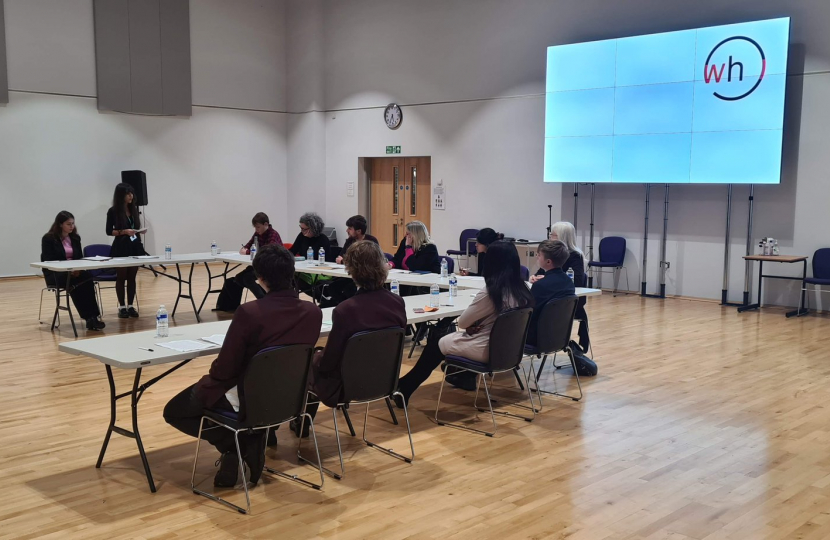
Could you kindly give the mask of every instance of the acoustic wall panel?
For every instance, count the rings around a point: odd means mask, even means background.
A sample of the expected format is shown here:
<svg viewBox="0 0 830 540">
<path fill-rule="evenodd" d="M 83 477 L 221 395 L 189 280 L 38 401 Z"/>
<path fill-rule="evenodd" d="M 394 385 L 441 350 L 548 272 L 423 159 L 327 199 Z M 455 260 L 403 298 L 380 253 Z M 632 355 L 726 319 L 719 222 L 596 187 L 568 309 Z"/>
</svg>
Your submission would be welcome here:
<svg viewBox="0 0 830 540">
<path fill-rule="evenodd" d="M 0 0 L 0 103 L 8 103 L 9 100 L 8 89 L 7 62 L 6 57 L 5 32 L 4 11 L 4 4 L 3 0 Z"/>
<path fill-rule="evenodd" d="M 94 0 L 96 55 L 98 86 L 98 110 L 165 115 L 191 115 L 191 89 L 189 9 L 189 0 Z"/>
</svg>

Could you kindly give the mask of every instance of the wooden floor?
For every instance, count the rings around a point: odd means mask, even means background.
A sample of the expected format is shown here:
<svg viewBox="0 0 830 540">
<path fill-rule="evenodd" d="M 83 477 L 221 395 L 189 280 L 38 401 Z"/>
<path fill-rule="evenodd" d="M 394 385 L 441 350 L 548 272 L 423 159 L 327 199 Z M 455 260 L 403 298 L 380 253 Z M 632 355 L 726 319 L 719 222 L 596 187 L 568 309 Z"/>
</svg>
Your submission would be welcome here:
<svg viewBox="0 0 830 540">
<path fill-rule="evenodd" d="M 102 469 L 93 468 L 109 417 L 105 371 L 99 362 L 56 352 L 59 341 L 73 339 L 65 323 L 55 334 L 35 319 L 42 280 L 0 280 L 0 412 L 0 538 L 332 538 L 345 539 L 568 538 L 572 540 L 633 539 L 827 539 L 830 531 L 830 316 L 786 319 L 780 309 L 744 314 L 708 302 L 603 296 L 588 301 L 600 377 L 583 381 L 586 397 L 582 402 L 547 398 L 545 411 L 533 423 L 503 418 L 493 439 L 433 424 L 432 419 L 438 388 L 436 375 L 414 396 L 411 412 L 417 458 L 411 465 L 393 459 L 346 436 L 346 477 L 340 483 L 329 478 L 322 493 L 269 477 L 252 490 L 253 516 L 244 516 L 189 492 L 189 478 L 195 443 L 164 423 L 160 413 L 167 400 L 208 370 L 209 359 L 196 360 L 147 391 L 140 404 L 140 425 L 159 491 L 149 493 L 133 441 L 115 434 Z M 170 306 L 175 295 L 174 282 L 141 272 L 138 289 L 144 312 L 140 319 L 121 321 L 114 317 L 112 291 L 105 291 L 107 335 L 153 328 L 152 313 L 160 302 Z M 385 408 L 379 404 L 370 416 L 370 429 L 396 450 L 406 449 L 403 428 L 392 426 Z M 282 429 L 279 450 L 269 454 L 282 467 L 313 478 L 314 469 L 297 466 L 292 457 L 297 439 Z M 320 411 L 318 429 L 324 460 L 333 466 L 336 453 L 329 410 Z M 200 476 L 211 489 L 215 452 L 209 447 L 199 465 Z M 174 324 L 195 324 L 194 315 L 183 309 Z M 472 396 L 453 390 L 450 402 L 468 404 Z M 125 390 L 132 373 L 116 372 L 117 383 Z M 197 290 L 204 291 L 204 274 L 198 274 Z M 50 316 L 49 298 L 44 298 L 45 317 Z M 354 412 L 357 429 L 363 417 Z M 206 321 L 217 317 L 206 310 Z"/>
</svg>

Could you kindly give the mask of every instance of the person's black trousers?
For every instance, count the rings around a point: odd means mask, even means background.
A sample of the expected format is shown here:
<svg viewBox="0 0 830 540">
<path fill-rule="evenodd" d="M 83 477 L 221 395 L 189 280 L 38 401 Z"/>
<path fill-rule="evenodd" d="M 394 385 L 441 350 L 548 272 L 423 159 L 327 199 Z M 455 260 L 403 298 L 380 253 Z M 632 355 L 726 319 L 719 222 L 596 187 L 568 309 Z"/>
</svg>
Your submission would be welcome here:
<svg viewBox="0 0 830 540">
<path fill-rule="evenodd" d="M 195 384 L 185 389 L 170 400 L 164 408 L 163 416 L 166 422 L 180 431 L 195 438 L 198 436 L 201 419 L 203 415 L 203 407 L 201 401 L 196 397 Z M 222 453 L 231 452 L 236 453 L 233 432 L 207 421 L 203 427 L 202 438 L 214 446 Z M 239 438 L 240 448 L 243 455 L 249 445 L 254 444 L 253 448 L 260 448 L 255 443 L 266 433 L 262 430 L 250 434 L 240 433 Z M 233 411 L 231 405 L 224 396 L 212 409 Z M 205 429 L 209 427 L 213 429 Z"/>
<path fill-rule="evenodd" d="M 575 319 L 579 321 L 578 333 L 579 339 L 579 344 L 582 349 L 587 352 L 590 342 L 589 338 L 588 319 L 584 306 L 585 306 L 585 299 L 581 297 L 575 315 Z"/>
<path fill-rule="evenodd" d="M 257 299 L 263 298 L 266 294 L 263 288 L 257 283 L 257 279 L 253 268 L 249 266 L 249 267 L 237 274 L 233 279 L 240 285 L 250 290 Z"/>
<path fill-rule="evenodd" d="M 79 315 L 84 319 L 97 318 L 100 314 L 99 307 L 95 296 L 94 283 L 89 272 L 85 271 L 81 271 L 80 275 L 74 276 L 70 279 L 70 287 L 75 287 L 70 291 L 70 295 Z M 56 275 L 52 274 L 44 279 L 49 287 L 58 287 L 62 288 L 66 287 L 66 273 L 60 273 Z"/>
<path fill-rule="evenodd" d="M 429 330 L 426 345 L 415 365 L 407 374 L 400 378 L 398 388 L 403 393 L 407 400 L 418 387 L 425 382 L 435 368 L 439 366 L 445 357 L 440 350 L 438 343 L 441 337 L 445 336 L 453 330 L 456 317 L 446 317 L 439 320 L 439 322 Z"/>
</svg>

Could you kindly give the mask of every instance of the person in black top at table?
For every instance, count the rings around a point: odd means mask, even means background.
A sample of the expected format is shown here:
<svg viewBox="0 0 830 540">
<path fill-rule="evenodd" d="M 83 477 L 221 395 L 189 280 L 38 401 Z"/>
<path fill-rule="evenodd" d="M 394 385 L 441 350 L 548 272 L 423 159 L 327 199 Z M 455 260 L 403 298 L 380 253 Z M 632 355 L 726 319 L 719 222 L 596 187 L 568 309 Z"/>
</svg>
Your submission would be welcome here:
<svg viewBox="0 0 830 540">
<path fill-rule="evenodd" d="M 556 240 L 545 240 L 540 243 L 537 252 L 537 260 L 544 279 L 537 279 L 531 287 L 531 293 L 534 299 L 534 309 L 531 319 L 526 341 L 527 345 L 537 345 L 537 330 L 538 320 L 544 306 L 550 301 L 575 295 L 575 285 L 562 269 L 571 254 L 564 242 Z"/>
<path fill-rule="evenodd" d="M 336 259 L 337 264 L 342 264 L 345 253 L 352 244 L 358 241 L 367 240 L 379 244 L 377 238 L 371 235 L 367 234 L 367 219 L 361 215 L 356 215 L 349 218 L 346 222 L 347 229 L 346 230 L 348 238 L 344 244 L 340 254 Z"/>
<path fill-rule="evenodd" d="M 357 287 L 353 279 L 345 278 L 335 278 L 321 290 L 321 296 L 319 304 L 321 308 L 332 307 L 336 306 L 355 295 L 357 291 Z M 346 223 L 347 228 L 346 230 L 348 238 L 344 244 L 339 255 L 335 259 L 335 263 L 342 264 L 346 253 L 352 245 L 359 241 L 364 240 L 371 242 L 375 244 L 379 244 L 378 240 L 373 236 L 366 233 L 367 227 L 367 219 L 361 215 L 356 215 L 349 218 Z"/>
<path fill-rule="evenodd" d="M 79 260 L 83 258 L 81 239 L 77 232 L 74 216 L 69 211 L 61 211 L 57 215 L 50 229 L 42 238 L 41 261 Z M 86 329 L 91 330 L 101 330 L 107 325 L 98 319 L 100 312 L 95 296 L 94 285 L 91 275 L 85 271 L 72 271 L 69 280 L 70 295 L 80 316 L 86 321 Z M 54 272 L 44 268 L 43 273 L 47 286 L 63 288 L 67 287 L 67 276 L 65 272 Z"/>
<path fill-rule="evenodd" d="M 576 237 L 575 230 L 572 224 L 568 222 L 557 222 L 552 227 L 549 239 L 562 241 L 568 249 L 569 253 L 568 259 L 561 267 L 564 273 L 570 269 L 574 270 L 574 286 L 579 287 L 587 287 L 587 276 L 585 272 L 585 260 L 584 255 L 576 245 Z M 580 321 L 578 330 L 579 344 L 583 350 L 587 351 L 590 343 L 589 339 L 587 314 L 585 310 L 587 298 L 580 296 L 575 318 Z M 543 273 L 541 269 L 529 280 L 533 284 L 543 277 Z"/>
<path fill-rule="evenodd" d="M 330 242 L 328 237 L 322 234 L 324 226 L 324 222 L 318 214 L 311 212 L 307 212 L 300 217 L 299 222 L 299 226 L 301 230 L 289 251 L 295 256 L 306 257 L 308 248 L 311 247 L 314 253 L 314 258 L 316 261 L 321 247 L 328 253 L 330 246 Z M 310 295 L 316 294 L 313 287 L 323 280 L 322 277 L 311 275 L 304 273 L 298 273 L 296 277 L 299 291 L 304 292 Z"/>
<path fill-rule="evenodd" d="M 488 247 L 495 241 L 503 239 L 504 235 L 491 228 L 485 228 L 480 230 L 476 238 L 476 242 L 475 246 L 477 253 L 477 272 L 472 272 L 468 269 L 460 269 L 459 274 L 463 276 L 483 276 L 486 262 L 486 255 Z"/>
<path fill-rule="evenodd" d="M 111 257 L 116 258 L 146 255 L 140 236 L 141 225 L 139 213 L 135 201 L 135 193 L 133 187 L 126 183 L 119 183 L 115 188 L 112 207 L 107 211 L 106 234 L 114 237 L 111 253 Z M 133 306 L 136 293 L 136 278 L 138 267 L 116 268 L 116 293 L 119 305 L 118 318 L 138 317 L 138 313 Z M 124 293 L 126 283 L 127 302 Z"/>
<path fill-rule="evenodd" d="M 420 221 L 413 221 L 406 224 L 406 233 L 389 267 L 421 273 L 440 273 L 441 267 L 437 247 L 432 243 L 426 225 Z M 428 293 L 428 287 L 402 286 L 400 288 L 401 296 L 407 296 Z"/>
</svg>

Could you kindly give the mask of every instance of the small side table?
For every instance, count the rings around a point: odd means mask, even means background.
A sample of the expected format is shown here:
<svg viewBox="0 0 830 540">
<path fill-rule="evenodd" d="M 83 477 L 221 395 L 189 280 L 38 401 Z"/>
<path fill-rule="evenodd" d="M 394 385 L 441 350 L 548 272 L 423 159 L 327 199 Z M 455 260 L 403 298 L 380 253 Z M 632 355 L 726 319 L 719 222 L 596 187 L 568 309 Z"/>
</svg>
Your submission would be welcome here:
<svg viewBox="0 0 830 540">
<path fill-rule="evenodd" d="M 759 278 L 757 298 L 757 302 L 753 304 L 749 304 L 738 307 L 738 312 L 742 312 L 757 309 L 761 307 L 762 291 L 763 278 L 794 280 L 803 281 L 807 276 L 807 256 L 793 255 L 752 255 L 742 257 L 748 261 L 757 261 L 759 264 Z M 789 276 L 767 275 L 763 275 L 763 262 L 791 263 L 803 262 L 803 274 L 802 278 Z M 802 308 L 786 313 L 786 317 L 802 315 L 808 312 L 807 308 Z M 802 286 L 801 299 L 801 304 L 803 307 L 805 293 Z"/>
</svg>

